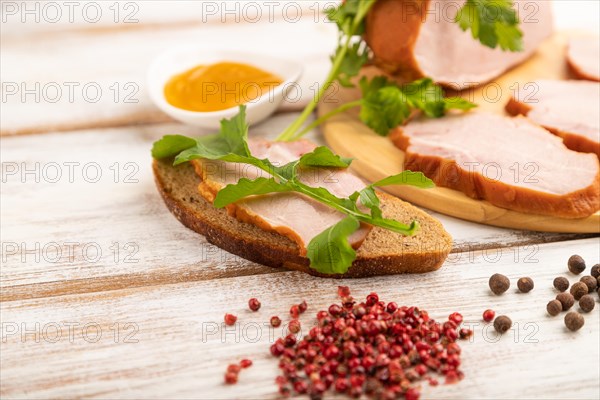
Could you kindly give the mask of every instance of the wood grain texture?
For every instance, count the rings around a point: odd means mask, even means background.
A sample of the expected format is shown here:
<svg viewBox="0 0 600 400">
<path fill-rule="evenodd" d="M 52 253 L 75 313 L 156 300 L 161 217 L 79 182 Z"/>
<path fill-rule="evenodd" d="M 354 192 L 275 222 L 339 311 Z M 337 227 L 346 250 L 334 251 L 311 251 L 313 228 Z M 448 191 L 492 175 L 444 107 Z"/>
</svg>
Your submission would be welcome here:
<svg viewBox="0 0 600 400">
<path fill-rule="evenodd" d="M 156 108 L 150 99 L 146 86 L 146 72 L 153 59 L 173 46 L 188 43 L 204 46 L 207 52 L 216 49 L 248 51 L 248 43 L 252 43 L 252 51 L 268 54 L 297 61 L 305 66 L 305 71 L 298 84 L 298 90 L 292 90 L 280 110 L 298 110 L 303 108 L 315 93 L 315 85 L 323 79 L 329 68 L 329 55 L 335 46 L 336 35 L 334 25 L 320 23 L 323 17 L 307 14 L 303 19 L 287 22 L 279 17 L 271 23 L 267 20 L 259 23 L 240 23 L 232 30 L 230 24 L 184 24 L 180 26 L 157 26 L 147 29 L 84 31 L 77 35 L 69 31 L 17 36 L 12 35 L 2 36 L 2 57 L 0 61 L 5 99 L 0 110 L 0 135 L 22 134 L 167 122 L 172 120 Z M 218 38 L 218 46 L 211 40 L 206 38 Z M 313 45 L 302 46 L 307 42 Z"/>
<path fill-rule="evenodd" d="M 408 201 L 451 216 L 495 226 L 551 232 L 600 232 L 600 211 L 587 218 L 568 219 L 521 213 L 494 206 L 487 201 L 475 200 L 458 191 L 442 187 L 425 190 L 408 187 L 386 187 L 386 190 Z M 322 128 L 327 142 L 334 151 L 345 156 L 357 158 L 352 167 L 358 174 L 371 181 L 375 181 L 402 172 L 404 161 L 404 153 L 400 150 L 387 138 L 379 136 L 362 124 L 355 113 L 347 112 L 338 115 L 324 123 Z M 565 34 L 558 34 L 543 44 L 535 56 L 525 63 L 515 68 L 496 80 L 479 88 L 463 92 L 461 96 L 478 104 L 481 110 L 505 114 L 504 108 L 516 85 L 523 87 L 536 79 L 562 79 L 567 77 L 564 58 Z M 336 92 L 335 98 L 320 103 L 319 112 L 322 116 L 335 108 L 340 104 L 356 98 L 359 94 L 355 89 Z M 371 75 L 377 72 L 371 69 L 365 73 Z"/>
<path fill-rule="evenodd" d="M 274 379 L 277 374 L 277 361 L 268 355 L 268 344 L 284 332 L 282 328 L 274 333 L 263 326 L 271 315 L 280 315 L 286 322 L 289 306 L 306 298 L 310 310 L 301 317 L 305 330 L 313 323 L 315 312 L 336 301 L 337 281 L 316 278 L 293 272 L 250 276 L 39 299 L 5 302 L 2 306 L 3 335 L 1 344 L 2 378 L 2 398 L 192 398 L 208 399 L 253 398 L 277 398 Z M 563 325 L 563 315 L 549 318 L 545 311 L 545 304 L 556 295 L 551 283 L 555 276 L 564 275 L 574 282 L 579 278 L 567 273 L 566 260 L 571 253 L 581 254 L 590 265 L 598 262 L 599 239 L 460 254 L 439 271 L 422 275 L 405 275 L 344 281 L 360 299 L 376 290 L 382 299 L 425 308 L 436 320 L 459 310 L 476 332 L 471 343 L 462 342 L 462 365 L 466 378 L 458 385 L 423 386 L 424 398 L 473 398 L 484 399 L 541 398 L 598 399 L 599 381 L 600 312 L 598 303 L 580 331 L 571 333 Z M 482 323 L 481 314 L 486 307 L 511 317 L 515 328 L 498 338 L 491 327 Z M 227 386 L 222 383 L 225 366 L 242 358 L 252 358 L 255 366 L 241 372 L 239 385 Z M 487 285 L 489 276 L 497 272 L 508 275 L 512 288 L 501 296 L 493 296 Z M 529 275 L 535 282 L 535 289 L 527 294 L 516 293 L 516 279 Z M 238 326 L 225 331 L 221 323 L 226 311 L 238 315 Z M 249 297 L 259 297 L 263 307 L 255 314 L 246 309 Z"/>
<path fill-rule="evenodd" d="M 2 222 L 2 268 L 0 272 L 0 300 L 10 300 L 182 282 L 272 272 L 273 270 L 236 257 L 206 242 L 205 238 L 185 228 L 168 212 L 155 188 L 151 172 L 150 149 L 154 140 L 167 133 L 200 134 L 204 131 L 175 124 L 162 125 L 1 138 L 2 180 L 0 191 L 0 215 Z M 454 251 L 465 251 L 580 238 L 575 235 L 553 234 L 545 235 L 486 227 L 435 214 L 454 238 Z M 277 135 L 296 115 L 283 114 L 253 128 L 251 134 L 270 137 Z"/>
<path fill-rule="evenodd" d="M 158 27 L 172 28 L 187 25 L 214 24 L 226 24 L 230 26 L 240 22 L 263 23 L 278 23 L 288 20 L 295 20 L 298 16 L 306 18 L 318 18 L 323 16 L 324 7 L 318 7 L 314 2 L 299 2 L 287 0 L 271 3 L 263 1 L 255 1 L 250 4 L 241 2 L 228 5 L 224 2 L 211 0 L 142 0 L 134 2 L 95 2 L 87 0 L 70 5 L 58 2 L 48 6 L 41 2 L 37 4 L 32 0 L 9 4 L 3 8 L 5 15 L 2 26 L 2 36 L 18 37 L 25 34 L 42 36 L 51 33 L 68 31 L 72 33 L 90 32 L 95 33 L 104 31 L 154 29 Z M 23 14 L 24 10 L 29 10 L 30 14 Z"/>
</svg>

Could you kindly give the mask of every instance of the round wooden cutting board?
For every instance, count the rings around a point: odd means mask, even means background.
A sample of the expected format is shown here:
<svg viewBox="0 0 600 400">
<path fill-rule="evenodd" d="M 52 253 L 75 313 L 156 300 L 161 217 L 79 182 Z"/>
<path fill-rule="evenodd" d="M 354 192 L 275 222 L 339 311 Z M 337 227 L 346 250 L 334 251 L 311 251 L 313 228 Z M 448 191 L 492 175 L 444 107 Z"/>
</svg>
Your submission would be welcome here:
<svg viewBox="0 0 600 400">
<path fill-rule="evenodd" d="M 386 191 L 414 204 L 445 214 L 467 220 L 495 226 L 519 229 L 553 232 L 594 233 L 600 232 L 600 211 L 585 219 L 567 219 L 517 212 L 497 207 L 486 201 L 472 199 L 461 192 L 441 187 L 426 190 L 405 186 L 386 186 Z M 356 158 L 352 164 L 352 169 L 368 181 L 376 181 L 388 176 L 400 173 L 403 169 L 404 153 L 394 146 L 388 138 L 379 136 L 372 131 L 359 120 L 355 111 L 343 113 L 329 119 L 322 127 L 327 143 L 334 151 L 343 156 Z M 505 114 L 504 107 L 517 85 L 524 85 L 537 79 L 569 79 L 565 63 L 566 33 L 559 33 L 546 41 L 531 59 L 492 82 L 475 89 L 460 93 L 462 97 L 478 104 L 478 109 Z M 343 89 L 326 97 L 319 107 L 319 114 L 323 115 L 346 102 L 359 98 L 359 92 L 355 89 Z M 370 75 L 378 73 L 373 67 L 365 68 L 364 75 Z"/>
</svg>

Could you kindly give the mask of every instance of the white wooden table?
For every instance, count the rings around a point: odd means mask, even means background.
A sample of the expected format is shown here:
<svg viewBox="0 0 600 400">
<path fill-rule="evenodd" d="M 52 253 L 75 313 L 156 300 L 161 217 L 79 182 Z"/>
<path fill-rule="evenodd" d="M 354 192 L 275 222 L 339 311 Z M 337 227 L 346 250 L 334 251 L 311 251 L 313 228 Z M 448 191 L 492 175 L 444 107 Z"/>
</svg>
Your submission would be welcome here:
<svg viewBox="0 0 600 400">
<path fill-rule="evenodd" d="M 49 93 L 40 93 L 40 102 L 14 95 L 2 99 L 0 151 L 2 170 L 0 214 L 1 224 L 0 318 L 1 322 L 0 391 L 1 398 L 276 398 L 277 361 L 269 355 L 268 346 L 282 332 L 269 330 L 265 325 L 271 315 L 287 316 L 290 305 L 306 298 L 310 309 L 301 319 L 305 327 L 314 323 L 314 313 L 335 301 L 337 284 L 349 285 L 357 298 L 376 290 L 382 299 L 427 309 L 435 319 L 459 310 L 475 331 L 472 341 L 463 343 L 463 381 L 455 385 L 423 386 L 424 397 L 449 399 L 550 398 L 600 398 L 600 306 L 586 316 L 585 326 L 575 334 L 565 330 L 561 316 L 552 318 L 545 313 L 545 304 L 556 295 L 551 280 L 562 274 L 574 282 L 578 278 L 566 272 L 566 261 L 573 252 L 582 255 L 590 266 L 600 261 L 599 237 L 514 231 L 477 225 L 436 214 L 454 238 L 454 251 L 440 271 L 424 275 L 409 275 L 337 281 L 263 267 L 226 253 L 179 224 L 167 211 L 155 189 L 150 169 L 150 149 L 152 142 L 165 133 L 203 133 L 170 121 L 152 107 L 145 93 L 144 71 L 153 56 L 173 43 L 198 40 L 240 47 L 251 45 L 303 60 L 308 68 L 302 87 L 308 87 L 327 72 L 327 58 L 336 37 L 332 26 L 314 22 L 307 2 L 301 4 L 308 16 L 293 24 L 277 18 L 272 22 L 221 25 L 215 18 L 201 25 L 180 2 L 169 14 L 152 2 L 137 2 L 139 22 L 130 26 L 105 18 L 96 25 L 81 20 L 75 23 L 19 25 L 14 19 L 2 25 L 2 83 L 26 83 L 28 88 L 51 83 L 97 83 L 104 91 L 97 104 L 80 97 L 50 102 Z M 274 135 L 293 118 L 301 102 L 286 105 L 272 120 L 253 128 L 252 135 Z M 498 338 L 480 316 L 487 307 L 510 316 L 515 323 L 513 330 Z M 225 366 L 242 358 L 251 358 L 255 365 L 241 373 L 237 386 L 223 385 Z M 513 287 L 501 297 L 492 295 L 487 286 L 488 277 L 498 271 L 510 277 Z M 516 278 L 530 275 L 537 285 L 529 295 L 516 293 Z M 221 324 L 226 311 L 239 315 L 237 330 L 224 330 Z M 247 310 L 247 299 L 258 296 L 263 306 L 257 314 Z M 131 102 L 124 101 L 130 87 L 137 88 Z"/>
</svg>

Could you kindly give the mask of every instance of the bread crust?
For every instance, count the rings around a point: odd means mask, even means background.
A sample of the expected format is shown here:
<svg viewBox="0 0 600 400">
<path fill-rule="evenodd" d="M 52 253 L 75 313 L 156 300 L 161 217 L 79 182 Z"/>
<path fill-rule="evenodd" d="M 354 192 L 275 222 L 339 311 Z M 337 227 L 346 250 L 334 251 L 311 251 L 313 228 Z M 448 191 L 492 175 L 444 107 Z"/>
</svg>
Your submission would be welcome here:
<svg viewBox="0 0 600 400">
<path fill-rule="evenodd" d="M 407 238 L 405 243 L 399 243 L 395 251 L 386 252 L 384 246 L 386 240 L 398 240 L 394 233 L 377 228 L 373 228 L 357 252 L 357 258 L 346 274 L 328 275 L 321 274 L 310 268 L 308 259 L 300 256 L 298 246 L 288 238 L 277 233 L 265 231 L 253 225 L 239 221 L 231 216 L 223 209 L 216 209 L 199 194 L 197 188 L 201 181 L 190 164 L 173 167 L 170 160 L 154 160 L 153 169 L 156 185 L 167 207 L 183 225 L 205 236 L 209 242 L 229 252 L 249 260 L 272 267 L 301 271 L 312 275 L 333 278 L 357 278 L 371 276 L 405 273 L 422 273 L 436 270 L 441 266 L 451 250 L 452 239 L 439 222 L 415 207 L 396 198 L 383 193 L 379 194 L 385 214 L 387 209 L 401 209 L 408 215 L 419 220 L 425 231 L 421 237 L 430 239 L 419 244 L 418 236 Z"/>
<path fill-rule="evenodd" d="M 496 206 L 521 212 L 545 215 L 571 219 L 587 217 L 597 211 L 600 206 L 600 173 L 596 175 L 592 185 L 567 195 L 561 196 L 535 191 L 521 187 L 509 185 L 505 183 L 489 179 L 481 174 L 463 169 L 453 160 L 443 158 L 438 156 L 418 154 L 410 152 L 410 138 L 404 135 L 400 126 L 389 136 L 394 144 L 405 152 L 404 168 L 413 171 L 421 171 L 438 185 L 460 191 L 473 198 L 485 200 Z"/>
<path fill-rule="evenodd" d="M 553 127 L 541 125 L 547 130 L 557 136 L 561 137 L 566 147 L 575 151 L 587 153 L 595 153 L 600 159 L 600 142 L 595 142 L 584 136 L 575 133 L 562 131 Z M 526 116 L 531 111 L 531 107 L 525 103 L 518 101 L 511 97 L 505 108 L 508 113 L 513 116 L 520 115 Z"/>
</svg>

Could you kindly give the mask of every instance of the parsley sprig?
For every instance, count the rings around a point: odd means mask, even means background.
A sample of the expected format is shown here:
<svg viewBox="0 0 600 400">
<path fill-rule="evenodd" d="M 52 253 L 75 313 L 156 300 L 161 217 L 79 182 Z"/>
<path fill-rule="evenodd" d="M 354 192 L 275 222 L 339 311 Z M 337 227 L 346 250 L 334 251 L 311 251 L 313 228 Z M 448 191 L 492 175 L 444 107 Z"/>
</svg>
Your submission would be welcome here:
<svg viewBox="0 0 600 400">
<path fill-rule="evenodd" d="M 463 7 L 457 13 L 455 20 L 463 31 L 470 30 L 473 38 L 478 40 L 484 45 L 491 48 L 495 48 L 498 46 L 505 51 L 522 51 L 523 47 L 522 32 L 519 28 L 519 22 L 516 11 L 513 9 L 513 0 L 467 0 Z"/>
<path fill-rule="evenodd" d="M 345 273 L 357 256 L 349 243 L 347 238 L 358 229 L 361 222 L 380 227 L 405 235 L 413 235 L 420 227 L 415 220 L 409 225 L 383 217 L 378 197 L 375 193 L 375 187 L 391 185 L 410 185 L 428 189 L 435 185 L 421 173 L 406 171 L 372 184 L 346 198 L 337 197 L 322 187 L 313 187 L 302 183 L 299 177 L 302 170 L 306 168 L 347 168 L 352 160 L 335 155 L 327 147 L 321 146 L 290 163 L 280 166 L 272 164 L 268 159 L 259 159 L 250 153 L 247 142 L 248 126 L 246 121 L 245 106 L 240 106 L 240 113 L 229 120 L 222 120 L 220 133 L 196 138 L 192 138 L 180 135 L 168 135 L 153 144 L 152 154 L 154 158 L 161 159 L 175 156 L 174 165 L 197 159 L 216 160 L 253 165 L 268 173 L 271 177 L 259 177 L 252 180 L 243 177 L 237 183 L 227 185 L 218 192 L 213 205 L 219 209 L 249 196 L 273 193 L 294 192 L 307 196 L 344 214 L 346 218 L 313 238 L 307 247 L 307 256 L 311 262 L 311 267 L 324 274 Z M 361 211 L 361 205 L 367 208 L 369 212 Z"/>
<path fill-rule="evenodd" d="M 385 136 L 394 128 L 402 124 L 417 110 L 429 117 L 436 118 L 444 116 L 449 110 L 454 109 L 466 111 L 473 108 L 477 105 L 459 97 L 444 97 L 443 89 L 429 78 L 424 78 L 405 85 L 400 85 L 380 76 L 369 80 L 363 76 L 359 83 L 362 94 L 360 99 L 344 104 L 337 108 L 318 118 L 293 137 L 292 141 L 298 139 L 333 116 L 356 107 L 360 107 L 359 117 L 363 123 L 380 135 Z"/>
<path fill-rule="evenodd" d="M 317 93 L 298 118 L 276 139 L 280 141 L 294 140 L 298 132 L 312 113 L 320 100 L 329 87 L 337 80 L 343 86 L 352 86 L 351 78 L 357 75 L 368 59 L 368 49 L 365 42 L 359 39 L 364 32 L 364 19 L 376 0 L 347 0 L 338 7 L 328 10 L 328 18 L 337 24 L 339 32 L 338 46 L 332 58 L 332 67 L 324 82 Z"/>
</svg>

